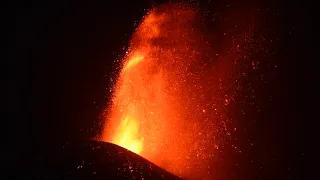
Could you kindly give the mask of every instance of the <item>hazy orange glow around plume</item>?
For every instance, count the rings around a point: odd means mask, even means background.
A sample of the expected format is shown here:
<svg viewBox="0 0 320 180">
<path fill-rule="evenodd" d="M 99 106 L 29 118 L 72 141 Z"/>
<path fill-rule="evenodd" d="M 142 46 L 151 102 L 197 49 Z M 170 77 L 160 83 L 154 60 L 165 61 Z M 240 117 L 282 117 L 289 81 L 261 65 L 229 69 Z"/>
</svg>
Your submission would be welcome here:
<svg viewBox="0 0 320 180">
<path fill-rule="evenodd" d="M 121 70 L 116 83 L 112 100 L 112 105 L 108 110 L 102 140 L 119 145 L 136 153 L 174 174 L 184 177 L 196 176 L 200 178 L 206 177 L 219 148 L 219 143 L 224 133 L 226 120 L 225 111 L 228 103 L 232 102 L 232 96 L 227 93 L 229 77 L 224 74 L 231 72 L 232 68 L 227 66 L 236 54 L 232 52 L 228 52 L 228 58 L 222 54 L 227 52 L 221 52 L 221 56 L 213 55 L 212 47 L 206 38 L 202 35 L 197 13 L 191 8 L 185 6 L 169 4 L 151 10 L 144 18 L 134 34 L 131 40 L 127 54 L 124 58 Z"/>
</svg>

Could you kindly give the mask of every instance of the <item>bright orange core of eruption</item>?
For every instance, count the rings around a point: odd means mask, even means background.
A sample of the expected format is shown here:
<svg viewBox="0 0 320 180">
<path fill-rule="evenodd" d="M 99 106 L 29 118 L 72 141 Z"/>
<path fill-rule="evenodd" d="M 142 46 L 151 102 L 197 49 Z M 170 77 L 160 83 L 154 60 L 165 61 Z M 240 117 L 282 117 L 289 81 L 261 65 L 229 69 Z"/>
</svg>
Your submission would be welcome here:
<svg viewBox="0 0 320 180">
<path fill-rule="evenodd" d="M 133 117 L 131 117 L 128 116 L 123 119 L 119 128 L 119 130 L 112 140 L 112 142 L 132 151 L 138 154 L 141 152 L 143 145 L 143 138 L 138 139 L 138 132 L 139 128 L 138 123 Z"/>
<path fill-rule="evenodd" d="M 198 171 L 206 173 L 213 156 L 212 151 L 217 148 L 214 141 L 216 128 L 213 118 L 222 118 L 221 109 L 215 107 L 220 103 L 214 99 L 221 96 L 221 86 L 212 86 L 217 80 L 213 78 L 203 78 L 214 76 L 215 71 L 204 66 L 195 66 L 195 64 L 202 64 L 201 60 L 204 55 L 203 51 L 208 46 L 201 34 L 197 24 L 195 11 L 191 8 L 177 5 L 165 5 L 150 11 L 145 17 L 134 33 L 115 87 L 112 102 L 107 118 L 102 140 L 114 143 L 132 151 L 142 156 L 163 168 L 177 175 L 185 177 L 191 172 Z M 213 105 L 207 102 L 216 102 Z"/>
</svg>

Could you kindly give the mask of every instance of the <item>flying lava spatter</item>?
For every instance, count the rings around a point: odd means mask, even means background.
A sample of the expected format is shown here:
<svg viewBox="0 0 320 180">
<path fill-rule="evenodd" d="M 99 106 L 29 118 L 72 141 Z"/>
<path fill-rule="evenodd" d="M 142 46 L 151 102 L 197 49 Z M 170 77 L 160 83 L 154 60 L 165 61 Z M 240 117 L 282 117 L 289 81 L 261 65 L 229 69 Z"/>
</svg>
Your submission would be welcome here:
<svg viewBox="0 0 320 180">
<path fill-rule="evenodd" d="M 112 105 L 108 110 L 102 140 L 116 144 L 132 151 L 138 154 L 172 173 L 182 177 L 209 177 L 208 171 L 211 167 L 223 137 L 226 133 L 225 121 L 227 123 L 226 108 L 233 101 L 230 91 L 233 68 L 232 64 L 237 56 L 237 51 L 225 51 L 218 55 L 214 54 L 210 42 L 201 32 L 199 17 L 194 9 L 180 4 L 167 4 L 151 10 L 144 18 L 133 35 L 126 55 L 123 60 L 122 68 L 113 91 Z"/>
</svg>

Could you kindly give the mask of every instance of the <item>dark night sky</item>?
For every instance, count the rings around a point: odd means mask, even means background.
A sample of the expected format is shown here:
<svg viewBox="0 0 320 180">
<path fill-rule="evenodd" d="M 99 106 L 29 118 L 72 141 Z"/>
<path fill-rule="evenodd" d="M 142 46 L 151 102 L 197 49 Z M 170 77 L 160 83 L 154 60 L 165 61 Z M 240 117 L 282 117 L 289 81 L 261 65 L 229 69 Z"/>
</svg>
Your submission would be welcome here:
<svg viewBox="0 0 320 180">
<path fill-rule="evenodd" d="M 129 39 L 134 30 L 134 23 L 140 20 L 152 3 L 148 1 L 140 1 L 128 3 L 124 1 L 106 1 L 95 3 L 88 1 L 68 1 L 60 3 L 56 1 L 41 1 L 16 4 L 9 16 L 13 18 L 13 36 L 8 36 L 8 63 L 9 67 L 8 76 L 8 105 L 9 117 L 6 130 L 6 135 L 9 140 L 6 150 L 8 163 L 23 157 L 28 159 L 58 143 L 68 140 L 93 138 L 99 131 L 101 126 L 99 116 L 103 110 L 109 97 L 110 79 L 116 68 L 114 61 L 125 51 L 123 47 L 127 45 Z M 307 85 L 305 69 L 308 59 L 312 59 L 310 51 L 312 44 L 312 31 L 311 27 L 312 19 L 308 10 L 308 5 L 301 3 L 289 3 L 279 2 L 275 4 L 257 4 L 261 9 L 260 20 L 266 36 L 275 36 L 280 37 L 280 42 L 269 45 L 271 49 L 277 49 L 277 54 L 270 59 L 279 67 L 275 72 L 266 72 L 269 82 L 268 86 L 260 87 L 258 82 L 256 86 L 260 99 L 261 114 L 255 116 L 261 120 L 253 126 L 252 134 L 257 149 L 249 151 L 259 155 L 254 156 L 256 163 L 253 168 L 255 177 L 265 177 L 269 179 L 280 177 L 285 179 L 298 178 L 303 172 L 304 152 L 304 131 L 305 123 L 303 119 L 306 108 L 304 104 L 308 103 L 304 97 Z M 214 2 L 208 1 L 200 5 L 204 7 L 214 6 Z M 238 158 L 239 163 L 248 161 L 244 155 Z M 270 95 L 275 100 L 269 101 Z M 273 16 L 279 12 L 280 16 Z"/>
</svg>

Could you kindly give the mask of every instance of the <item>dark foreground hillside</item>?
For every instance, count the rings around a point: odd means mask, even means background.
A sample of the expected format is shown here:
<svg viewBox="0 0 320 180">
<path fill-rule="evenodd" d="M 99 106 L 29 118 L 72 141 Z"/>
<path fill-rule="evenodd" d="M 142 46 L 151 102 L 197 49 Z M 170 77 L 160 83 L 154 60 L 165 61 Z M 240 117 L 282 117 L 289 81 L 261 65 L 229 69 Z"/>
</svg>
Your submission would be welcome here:
<svg viewBox="0 0 320 180">
<path fill-rule="evenodd" d="M 10 173 L 10 179 L 30 178 L 31 179 L 75 179 L 79 180 L 84 179 L 93 179 L 97 180 L 104 179 L 150 179 L 154 180 L 161 179 L 174 179 L 178 180 L 179 178 L 162 169 L 149 161 L 119 146 L 109 143 L 93 141 L 84 141 L 82 142 L 78 141 L 65 144 L 47 153 L 41 155 L 28 162 L 16 162 L 13 173 Z"/>
</svg>

